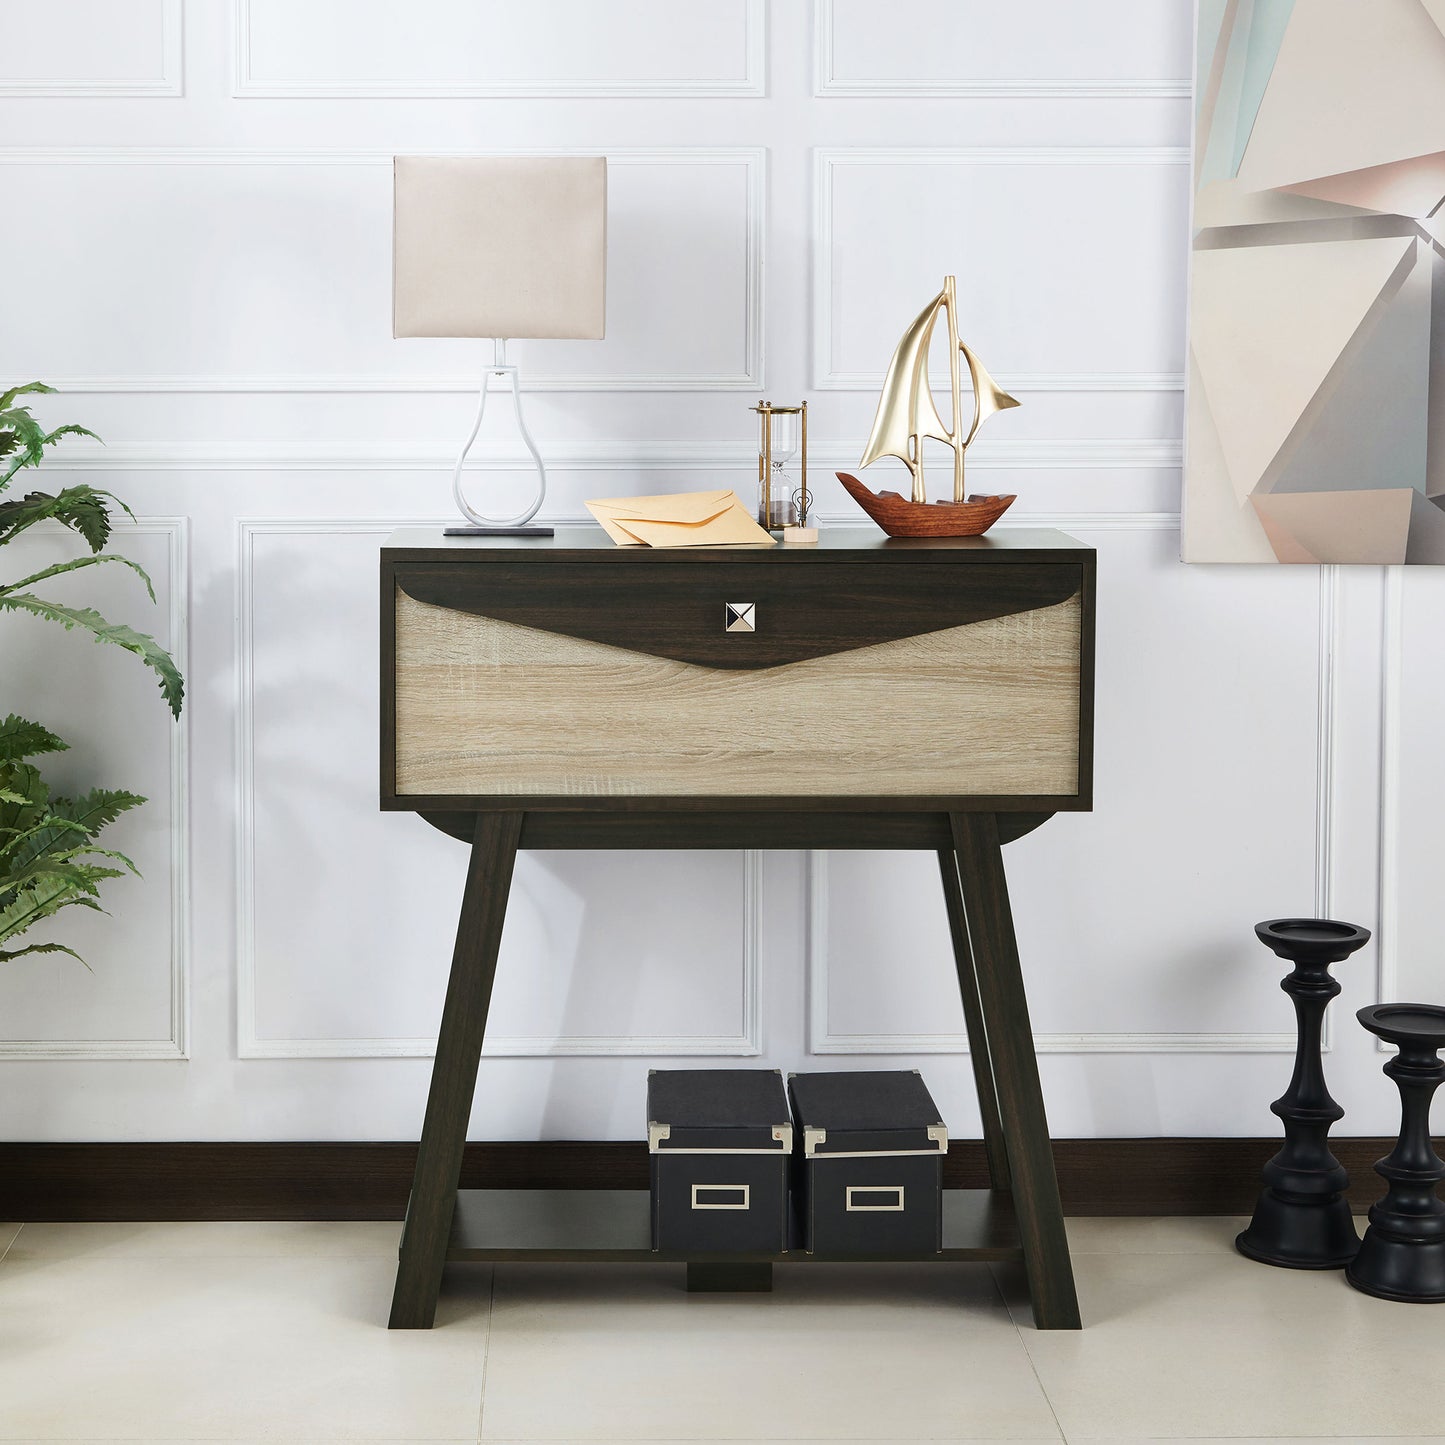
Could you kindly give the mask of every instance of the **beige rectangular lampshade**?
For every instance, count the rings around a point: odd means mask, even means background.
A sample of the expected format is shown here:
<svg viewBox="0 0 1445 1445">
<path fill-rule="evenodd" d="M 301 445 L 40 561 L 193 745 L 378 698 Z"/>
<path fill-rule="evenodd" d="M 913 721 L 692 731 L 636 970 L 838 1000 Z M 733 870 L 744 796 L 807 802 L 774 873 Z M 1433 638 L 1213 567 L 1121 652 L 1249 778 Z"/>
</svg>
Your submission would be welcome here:
<svg viewBox="0 0 1445 1445">
<path fill-rule="evenodd" d="M 448 157 L 396 156 L 394 163 L 394 337 L 603 338 L 605 330 L 606 157 Z"/>
</svg>

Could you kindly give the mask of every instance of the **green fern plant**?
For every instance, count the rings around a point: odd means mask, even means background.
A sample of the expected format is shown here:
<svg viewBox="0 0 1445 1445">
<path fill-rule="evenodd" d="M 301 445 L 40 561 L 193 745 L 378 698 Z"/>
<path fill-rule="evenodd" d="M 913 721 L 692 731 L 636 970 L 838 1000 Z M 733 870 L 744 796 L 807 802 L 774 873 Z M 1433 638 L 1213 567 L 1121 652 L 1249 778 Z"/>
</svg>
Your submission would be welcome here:
<svg viewBox="0 0 1445 1445">
<path fill-rule="evenodd" d="M 79 954 L 57 942 L 22 943 L 19 937 L 34 925 L 72 905 L 98 909 L 99 884 L 136 868 L 122 853 L 96 846 L 97 835 L 121 813 L 146 801 L 134 793 L 96 789 L 74 798 L 53 796 L 32 758 L 66 749 L 67 744 L 43 726 L 11 713 L 0 720 L 0 963 L 34 952 Z M 176 718 L 183 707 L 184 683 L 172 657 L 152 637 L 108 621 L 95 610 L 45 600 L 32 589 L 54 577 L 93 566 L 120 564 L 139 574 L 153 603 L 154 591 L 147 573 L 130 559 L 103 550 L 110 538 L 112 504 L 133 518 L 129 508 L 110 493 L 82 485 L 6 499 L 2 496 L 22 469 L 40 465 L 49 449 L 67 435 L 96 435 L 74 424 L 47 431 L 17 398 L 53 390 L 36 381 L 0 394 L 0 548 L 39 522 L 55 522 L 77 533 L 90 549 L 89 555 L 57 561 L 10 583 L 0 580 L 0 612 L 21 612 L 90 633 L 97 642 L 118 646 L 138 656 L 157 676 L 166 703 Z"/>
</svg>

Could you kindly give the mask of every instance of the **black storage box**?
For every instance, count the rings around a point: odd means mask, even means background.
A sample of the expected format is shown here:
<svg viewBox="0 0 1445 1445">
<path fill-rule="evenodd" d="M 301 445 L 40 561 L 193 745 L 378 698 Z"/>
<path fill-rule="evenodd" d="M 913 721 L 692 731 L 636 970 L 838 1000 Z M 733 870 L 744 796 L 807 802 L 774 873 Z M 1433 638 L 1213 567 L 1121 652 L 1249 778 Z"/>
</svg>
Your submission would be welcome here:
<svg viewBox="0 0 1445 1445">
<path fill-rule="evenodd" d="M 671 1253 L 782 1253 L 787 1246 L 788 1174 L 794 1138 L 781 1071 L 721 1069 L 707 1070 L 650 1071 L 648 1082 L 648 1137 L 650 1157 L 653 1249 Z"/>
<path fill-rule="evenodd" d="M 920 1256 L 942 1249 L 942 1160 L 947 1151 L 947 1133 L 928 1090 L 917 1071 L 793 1074 L 788 1082 L 799 1140 L 794 1165 L 794 1189 L 804 1248 L 810 1253 L 838 1256 Z"/>
</svg>

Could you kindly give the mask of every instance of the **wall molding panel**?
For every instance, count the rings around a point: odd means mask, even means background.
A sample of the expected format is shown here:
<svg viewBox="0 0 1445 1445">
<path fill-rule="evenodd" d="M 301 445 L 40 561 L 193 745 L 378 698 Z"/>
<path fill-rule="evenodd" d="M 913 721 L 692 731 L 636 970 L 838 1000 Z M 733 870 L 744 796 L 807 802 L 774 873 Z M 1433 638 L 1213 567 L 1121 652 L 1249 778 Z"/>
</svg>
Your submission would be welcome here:
<svg viewBox="0 0 1445 1445">
<path fill-rule="evenodd" d="M 153 70 L 134 76 L 68 74 L 34 77 L 20 73 L 5 73 L 4 65 L 18 52 L 13 36 L 7 36 L 7 45 L 0 49 L 0 98 L 11 97 L 37 99 L 66 98 L 180 98 L 184 93 L 183 0 L 148 0 L 155 17 L 155 64 Z M 109 8 L 126 30 L 134 23 L 136 4 L 113 0 Z M 53 20 L 64 11 L 66 0 L 44 0 L 43 5 L 25 7 L 35 13 L 46 13 Z"/>
<path fill-rule="evenodd" d="M 379 541 L 400 526 L 441 525 L 436 519 L 243 519 L 237 522 L 236 658 L 237 716 L 236 877 L 237 1049 L 242 1059 L 428 1058 L 434 1054 L 436 1039 L 375 1037 L 279 1038 L 260 1036 L 257 1023 L 256 884 L 256 775 L 254 742 L 255 604 L 254 557 L 258 537 L 375 536 Z M 754 850 L 744 852 L 739 989 L 741 1033 L 718 1035 L 585 1035 L 549 1037 L 488 1034 L 483 1057 L 752 1057 L 762 1053 L 761 987 L 762 855 Z"/>
<path fill-rule="evenodd" d="M 1380 687 L 1380 795 L 1378 849 L 1379 914 L 1376 941 L 1376 1003 L 1399 999 L 1401 907 L 1400 866 L 1403 854 L 1402 731 L 1404 718 L 1402 696 L 1405 643 L 1405 566 L 1383 567 L 1384 589 Z M 1373 1045 L 1377 1053 L 1395 1053 L 1395 1049 L 1377 1037 Z"/>
<path fill-rule="evenodd" d="M 219 472 L 267 470 L 333 472 L 452 472 L 456 458 L 452 454 L 375 450 L 347 452 L 328 447 L 303 450 L 289 445 L 270 450 L 236 446 L 152 448 L 101 447 L 74 444 L 47 463 L 51 470 L 83 472 Z M 976 467 L 1003 470 L 1180 470 L 1183 448 L 1178 440 L 1113 439 L 1039 440 L 984 437 L 969 449 L 969 460 Z M 548 470 L 582 472 L 703 470 L 746 475 L 756 466 L 756 447 L 728 441 L 704 443 L 545 443 Z M 467 458 L 467 471 L 496 472 L 532 468 L 531 458 L 517 452 L 488 452 L 477 446 Z M 821 470 L 857 466 L 857 450 L 830 444 L 810 448 L 810 458 Z M 1081 511 L 1071 515 L 1096 516 L 1097 512 Z"/>
<path fill-rule="evenodd" d="M 169 1033 L 163 1038 L 0 1040 L 0 1060 L 98 1061 L 123 1060 L 177 1061 L 189 1059 L 189 1007 L 191 968 L 191 901 L 189 879 L 191 812 L 189 749 L 192 706 L 188 701 L 178 722 L 165 721 L 169 731 L 170 838 L 168 878 L 170 896 L 166 966 L 169 980 Z M 189 684 L 190 678 L 188 643 L 190 536 L 188 518 L 140 515 L 134 521 L 123 517 L 112 523 L 114 536 L 154 535 L 167 540 L 170 649 Z"/>
<path fill-rule="evenodd" d="M 1185 148 L 1115 146 L 1107 147 L 998 148 L 870 147 L 820 148 L 814 151 L 813 288 L 812 386 L 817 390 L 876 392 L 884 382 L 884 369 L 861 371 L 836 367 L 833 362 L 836 319 L 834 314 L 835 176 L 844 167 L 870 165 L 1017 167 L 1053 166 L 1076 167 L 1150 167 L 1187 169 L 1191 157 Z M 1183 393 L 1184 371 L 998 371 L 994 374 L 1001 385 L 1012 392 L 1137 393 L 1162 392 Z"/>
<path fill-rule="evenodd" d="M 528 375 L 526 390 L 536 392 L 754 392 L 763 385 L 764 287 L 768 152 L 762 147 L 673 147 L 669 148 L 611 148 L 607 153 L 610 167 L 744 167 L 744 213 L 740 219 L 742 287 L 738 302 L 742 369 L 724 372 L 622 371 L 613 373 Z M 65 392 L 112 394 L 263 394 L 330 393 L 395 394 L 476 393 L 485 364 L 478 340 L 475 371 L 449 375 L 258 372 L 250 374 L 51 374 L 51 384 Z M 391 171 L 393 152 L 335 147 L 288 150 L 122 147 L 13 148 L 0 150 L 0 166 L 369 167 Z M 596 154 L 586 147 L 504 148 L 498 154 L 528 156 Z M 474 154 L 467 148 L 426 147 L 428 155 Z"/>
<path fill-rule="evenodd" d="M 386 99 L 390 98 L 445 99 L 563 98 L 632 99 L 760 98 L 766 94 L 767 57 L 766 0 L 732 0 L 742 29 L 743 73 L 734 79 L 704 75 L 591 77 L 558 75 L 553 77 L 515 78 L 411 77 L 381 74 L 349 80 L 326 76 L 269 78 L 260 73 L 253 54 L 256 13 L 265 0 L 232 0 L 232 97 L 243 99 Z M 305 0 L 285 0 L 293 18 Z M 420 18 L 413 7 L 407 19 L 414 24 Z M 529 0 L 529 8 L 541 8 L 536 0 Z"/>
<path fill-rule="evenodd" d="M 814 95 L 821 98 L 990 99 L 1068 100 L 1087 99 L 1188 99 L 1192 89 L 1189 78 L 1064 78 L 1047 76 L 988 79 L 981 75 L 918 79 L 860 75 L 840 76 L 837 72 L 836 0 L 814 0 Z M 900 18 L 895 8 L 889 18 L 897 23 Z"/>
<path fill-rule="evenodd" d="M 806 968 L 807 972 L 809 1053 L 819 1055 L 907 1055 L 968 1053 L 968 1040 L 964 1033 L 835 1033 L 829 1027 L 828 1004 L 827 852 L 814 850 L 808 855 Z M 1333 877 L 1336 777 L 1334 738 L 1338 693 L 1336 658 L 1339 646 L 1338 567 L 1319 568 L 1319 641 L 1316 746 L 1316 803 L 1311 836 L 1314 900 L 1317 917 L 1330 917 Z M 1293 1031 L 1094 1031 L 1074 1033 L 1035 1033 L 1036 1051 L 1051 1054 L 1182 1054 L 1293 1053 L 1296 1041 Z M 1027 517 L 1030 525 L 1107 530 L 1178 531 L 1178 513 L 1080 514 L 1037 513 Z M 1326 1016 L 1324 1050 L 1333 1046 L 1333 1016 Z M 942 894 L 937 902 L 942 917 Z"/>
</svg>

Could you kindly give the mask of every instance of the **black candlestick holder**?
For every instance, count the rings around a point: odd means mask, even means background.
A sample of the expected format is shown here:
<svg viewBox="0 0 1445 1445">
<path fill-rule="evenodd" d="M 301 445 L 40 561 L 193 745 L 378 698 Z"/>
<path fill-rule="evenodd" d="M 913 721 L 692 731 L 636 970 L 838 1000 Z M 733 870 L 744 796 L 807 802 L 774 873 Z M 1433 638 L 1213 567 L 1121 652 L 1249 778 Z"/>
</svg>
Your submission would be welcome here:
<svg viewBox="0 0 1445 1445">
<path fill-rule="evenodd" d="M 1445 1042 L 1445 1007 L 1414 1004 L 1382 1004 L 1360 1010 L 1356 1016 L 1366 1029 L 1398 1048 L 1398 1054 L 1384 1065 L 1384 1071 L 1399 1087 L 1402 1104 L 1402 1125 L 1394 1150 L 1374 1166 L 1390 1187 L 1383 1199 L 1371 1207 L 1364 1240 L 1345 1274 L 1349 1283 L 1366 1294 L 1406 1302 L 1445 1302 L 1445 1205 L 1436 1194 L 1436 1186 L 1445 1175 L 1445 1164 L 1434 1151 L 1430 1134 L 1430 1108 L 1433 1095 L 1445 1078 L 1445 1064 L 1438 1055 Z"/>
<path fill-rule="evenodd" d="M 1279 985 L 1295 1002 L 1297 1042 L 1294 1070 L 1288 1089 L 1270 1108 L 1284 1123 L 1285 1144 L 1263 1170 L 1264 1184 L 1249 1227 L 1236 1238 L 1237 1250 L 1253 1260 L 1281 1267 L 1308 1269 L 1341 1268 L 1354 1258 L 1360 1243 L 1345 1195 L 1349 1175 L 1329 1149 L 1328 1132 L 1344 1111 L 1330 1095 L 1324 1081 L 1321 1036 L 1324 1015 L 1330 1001 L 1341 992 L 1341 985 L 1329 974 L 1329 966 L 1348 957 L 1370 940 L 1369 930 L 1332 920 L 1278 919 L 1256 924 L 1257 937 L 1294 968 Z"/>
</svg>

